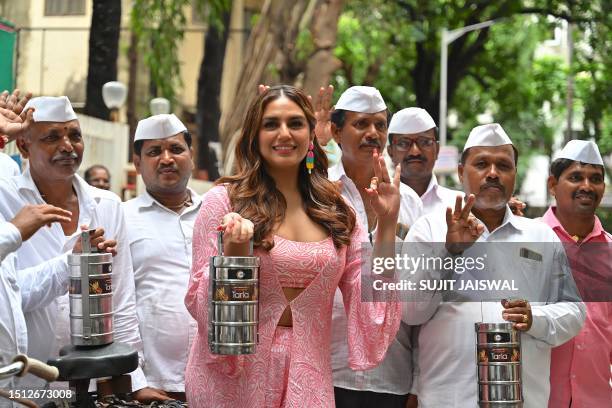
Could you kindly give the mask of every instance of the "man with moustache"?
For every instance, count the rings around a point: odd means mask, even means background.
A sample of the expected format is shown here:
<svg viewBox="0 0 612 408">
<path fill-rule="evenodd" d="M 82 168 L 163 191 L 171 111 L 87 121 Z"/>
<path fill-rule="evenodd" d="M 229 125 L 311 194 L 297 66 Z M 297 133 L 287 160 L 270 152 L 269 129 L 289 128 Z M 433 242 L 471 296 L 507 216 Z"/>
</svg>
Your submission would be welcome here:
<svg viewBox="0 0 612 408">
<path fill-rule="evenodd" d="M 190 347 L 197 330 L 197 324 L 185 308 L 184 301 L 191 269 L 193 228 L 201 203 L 201 198 L 187 186 L 193 168 L 191 136 L 182 122 L 173 114 L 160 114 L 141 120 L 136 129 L 134 143 L 134 164 L 138 173 L 142 176 L 146 189 L 141 195 L 122 204 L 130 223 L 128 235 L 136 285 L 136 307 L 139 319 L 144 352 L 144 372 L 150 389 L 144 401 L 176 399 L 185 401 L 185 384 L 184 373 Z M 158 235 L 163 231 L 163 239 Z"/>
<path fill-rule="evenodd" d="M 453 208 L 458 195 L 463 196 L 462 192 L 450 189 L 439 185 L 433 170 L 439 151 L 438 134 L 436 125 L 433 119 L 425 109 L 410 107 L 401 110 L 394 114 L 389 125 L 389 143 L 386 150 L 395 165 L 401 164 L 401 182 L 412 188 L 421 199 L 423 206 L 423 214 L 434 212 L 441 214 L 449 207 Z"/>
<path fill-rule="evenodd" d="M 363 225 L 367 226 L 371 239 L 373 231 L 376 227 L 376 218 L 366 196 L 365 189 L 370 187 L 370 183 L 374 173 L 372 162 L 373 151 L 379 151 L 385 146 L 389 113 L 380 92 L 376 88 L 363 86 L 355 86 L 348 89 L 340 96 L 333 111 L 326 113 L 328 103 L 317 103 L 317 136 L 320 140 L 330 139 L 322 135 L 320 130 L 327 127 L 342 150 L 341 161 L 327 171 L 330 180 L 340 182 L 342 195 L 350 202 Z M 332 316 L 332 364 L 336 407 L 368 407 L 379 406 L 404 408 L 411 388 L 412 369 L 411 358 L 410 327 L 406 325 L 401 326 L 382 363 L 376 368 L 365 371 L 353 371 L 348 365 L 347 327 L 345 310 L 340 291 L 336 291 Z M 411 226 L 421 214 L 422 208 L 418 197 L 407 185 L 400 185 L 401 202 L 398 223 Z M 326 119 L 332 122 L 327 126 L 323 123 Z M 327 92 L 331 92 L 334 88 L 328 88 Z"/>
<path fill-rule="evenodd" d="M 489 124 L 473 128 L 466 142 L 458 169 L 459 177 L 467 197 L 465 204 L 457 197 L 454 211 L 448 208 L 445 217 L 432 213 L 419 219 L 409 231 L 404 248 L 406 253 L 418 246 L 434 248 L 432 253 L 445 259 L 461 256 L 476 258 L 476 243 L 504 243 L 503 247 L 487 245 L 486 275 L 491 276 L 498 274 L 508 278 L 527 276 L 529 282 L 522 281 L 519 294 L 536 300 L 519 299 L 490 302 L 441 301 L 456 293 L 441 292 L 421 293 L 430 297 L 430 303 L 423 308 L 420 302 L 407 303 L 403 320 L 410 324 L 422 324 L 419 336 L 419 381 L 418 386 L 419 406 L 425 408 L 449 407 L 454 408 L 478 406 L 478 383 L 474 351 L 476 340 L 474 325 L 487 315 L 513 323 L 514 328 L 522 332 L 522 388 L 525 408 L 541 408 L 548 403 L 549 391 L 550 349 L 574 337 L 579 331 L 585 318 L 585 307 L 579 300 L 557 236 L 540 222 L 513 215 L 508 205 L 515 184 L 518 153 L 500 124 Z M 443 279 L 460 276 L 452 271 L 417 271 L 416 278 Z"/>
<path fill-rule="evenodd" d="M 76 173 L 83 157 L 84 145 L 78 120 L 67 97 L 35 97 L 26 104 L 24 110 L 34 109 L 31 125 L 23 127 L 17 141 L 20 152 L 29 162 L 29 166 L 23 174 L 4 180 L 0 185 L 0 212 L 4 219 L 11 219 L 26 205 L 50 204 L 68 211 L 72 214 L 70 221 L 38 230 L 16 253 L 17 275 L 23 269 L 63 256 L 79 237 L 82 228 L 95 228 L 97 234 L 103 233 L 117 241 L 117 254 L 113 259 L 113 271 L 114 340 L 131 345 L 139 351 L 141 345 L 134 301 L 134 280 L 126 233 L 126 225 L 118 197 L 112 193 L 89 186 Z M 46 306 L 33 308 L 25 313 L 28 335 L 28 352 L 32 357 L 44 361 L 57 356 L 60 348 L 70 343 L 68 294 L 62 295 Z M 23 378 L 19 385 L 23 388 L 41 389 L 45 381 L 30 375 Z M 139 367 L 132 375 L 132 387 L 136 391 L 147 384 Z"/>
<path fill-rule="evenodd" d="M 396 112 L 391 119 L 389 126 L 387 151 L 394 164 L 401 166 L 401 183 L 411 188 L 419 197 L 422 203 L 423 210 L 422 214 L 438 213 L 441 217 L 448 207 L 453 207 L 457 196 L 463 197 L 463 192 L 450 189 L 439 184 L 433 170 L 439 153 L 438 130 L 433 119 L 426 110 L 415 107 L 409 107 Z M 418 381 L 418 352 L 417 345 L 419 326 L 412 327 L 413 363 L 412 397 L 410 403 L 407 407 L 416 407 L 416 385 Z"/>
<path fill-rule="evenodd" d="M 564 344 L 553 349 L 551 357 L 551 388 L 549 408 L 596 407 L 612 406 L 612 394 L 610 369 L 612 354 L 612 306 L 610 302 L 612 274 L 612 235 L 603 230 L 601 223 L 595 212 L 605 192 L 605 179 L 604 164 L 597 145 L 592 141 L 571 140 L 562 150 L 557 159 L 551 163 L 548 184 L 549 191 L 556 201 L 556 205 L 550 207 L 541 220 L 551 227 L 563 243 L 571 263 L 573 274 L 587 307 L 587 315 L 584 326 L 578 335 Z M 602 290 L 606 298 L 590 295 L 591 290 Z"/>
</svg>

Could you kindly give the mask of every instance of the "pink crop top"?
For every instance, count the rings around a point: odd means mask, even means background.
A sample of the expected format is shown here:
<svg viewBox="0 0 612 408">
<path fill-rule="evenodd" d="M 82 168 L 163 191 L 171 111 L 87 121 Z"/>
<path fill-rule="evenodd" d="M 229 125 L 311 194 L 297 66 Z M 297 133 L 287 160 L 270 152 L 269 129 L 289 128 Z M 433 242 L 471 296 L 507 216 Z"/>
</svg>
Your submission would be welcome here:
<svg viewBox="0 0 612 408">
<path fill-rule="evenodd" d="M 319 274 L 326 264 L 325 260 L 329 258 L 329 246 L 333 246 L 333 239 L 329 237 L 321 241 L 313 242 L 301 242 L 288 240 L 277 235 L 274 235 L 274 246 L 270 252 L 273 268 L 281 287 L 298 288 L 306 288 Z"/>
</svg>

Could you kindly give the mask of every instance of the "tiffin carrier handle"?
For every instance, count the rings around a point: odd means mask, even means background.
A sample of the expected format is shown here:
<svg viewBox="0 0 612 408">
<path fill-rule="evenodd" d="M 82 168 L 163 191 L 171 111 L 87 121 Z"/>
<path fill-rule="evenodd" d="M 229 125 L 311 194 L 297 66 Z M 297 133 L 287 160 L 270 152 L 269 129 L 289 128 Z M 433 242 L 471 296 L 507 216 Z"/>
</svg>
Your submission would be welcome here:
<svg viewBox="0 0 612 408">
<path fill-rule="evenodd" d="M 224 230 L 219 227 L 219 230 L 217 234 L 218 235 L 217 239 L 219 256 L 224 256 L 223 249 L 223 238 Z M 253 256 L 254 246 L 254 241 L 252 237 L 249 241 L 249 255 L 247 256 Z"/>
</svg>

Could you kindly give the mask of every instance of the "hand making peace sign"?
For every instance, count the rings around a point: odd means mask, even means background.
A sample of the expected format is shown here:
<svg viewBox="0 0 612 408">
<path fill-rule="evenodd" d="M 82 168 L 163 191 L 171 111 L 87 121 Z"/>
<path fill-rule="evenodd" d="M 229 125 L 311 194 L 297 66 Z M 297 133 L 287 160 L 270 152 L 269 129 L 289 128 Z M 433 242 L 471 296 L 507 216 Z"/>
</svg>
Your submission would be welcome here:
<svg viewBox="0 0 612 408">
<path fill-rule="evenodd" d="M 449 252 L 453 254 L 459 254 L 472 245 L 484 231 L 484 226 L 471 214 L 471 210 L 475 202 L 475 195 L 471 194 L 467 197 L 464 207 L 462 204 L 462 200 L 461 196 L 457 196 L 454 211 L 449 207 L 446 212 L 447 231 L 446 238 L 446 247 Z"/>
</svg>

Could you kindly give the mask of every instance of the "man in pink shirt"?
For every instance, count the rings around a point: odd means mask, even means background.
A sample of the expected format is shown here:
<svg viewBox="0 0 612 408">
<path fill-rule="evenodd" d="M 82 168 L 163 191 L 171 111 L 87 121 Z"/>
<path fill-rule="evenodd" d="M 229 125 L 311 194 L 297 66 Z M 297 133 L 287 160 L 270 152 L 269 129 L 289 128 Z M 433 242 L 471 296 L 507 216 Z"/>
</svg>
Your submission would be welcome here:
<svg viewBox="0 0 612 408">
<path fill-rule="evenodd" d="M 551 357 L 551 387 L 549 408 L 600 408 L 612 406 L 612 390 L 610 384 L 610 366 L 612 354 L 612 303 L 604 301 L 610 300 L 612 236 L 604 230 L 595 212 L 603 196 L 605 188 L 603 162 L 597 145 L 591 141 L 572 140 L 565 146 L 560 155 L 551 165 L 547 187 L 556 200 L 556 206 L 551 206 L 541 219 L 550 226 L 564 243 L 576 283 L 587 306 L 587 317 L 583 328 L 578 335 L 566 343 L 553 349 Z"/>
</svg>

